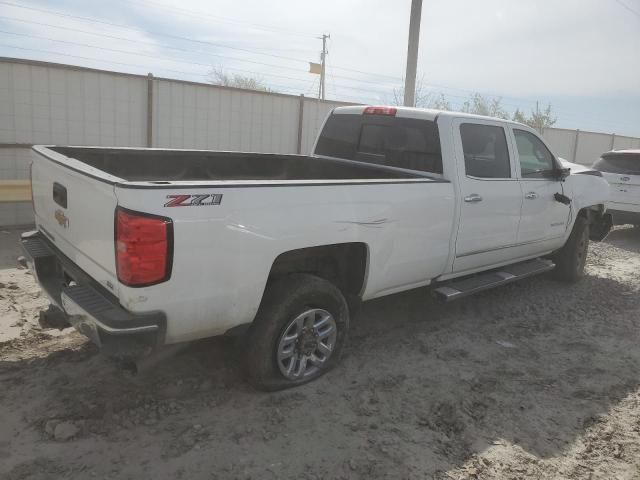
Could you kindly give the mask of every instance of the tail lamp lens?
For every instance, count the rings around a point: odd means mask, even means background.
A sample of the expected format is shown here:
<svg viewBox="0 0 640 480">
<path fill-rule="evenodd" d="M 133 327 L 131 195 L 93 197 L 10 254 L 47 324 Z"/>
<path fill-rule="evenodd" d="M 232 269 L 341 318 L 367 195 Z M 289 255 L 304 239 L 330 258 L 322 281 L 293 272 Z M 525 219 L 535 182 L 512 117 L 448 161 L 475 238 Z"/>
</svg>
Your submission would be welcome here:
<svg viewBox="0 0 640 480">
<path fill-rule="evenodd" d="M 115 221 L 116 263 L 117 275 L 120 282 L 128 286 L 140 287 L 160 283 L 167 280 L 170 276 L 171 271 L 173 231 L 171 219 L 163 217 L 126 210 L 121 208 L 117 208 Z"/>
</svg>

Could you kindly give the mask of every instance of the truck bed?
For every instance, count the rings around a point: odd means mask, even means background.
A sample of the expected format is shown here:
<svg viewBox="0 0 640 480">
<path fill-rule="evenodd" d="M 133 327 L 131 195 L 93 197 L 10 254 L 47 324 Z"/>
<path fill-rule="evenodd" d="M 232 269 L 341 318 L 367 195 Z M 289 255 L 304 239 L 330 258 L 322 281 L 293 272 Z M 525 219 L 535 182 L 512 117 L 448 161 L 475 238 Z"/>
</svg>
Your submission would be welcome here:
<svg viewBox="0 0 640 480">
<path fill-rule="evenodd" d="M 133 315 L 162 311 L 167 319 L 180 318 L 187 321 L 167 321 L 164 343 L 174 343 L 224 333 L 238 325 L 250 323 L 254 318 L 275 259 L 286 252 L 329 245 L 358 244 L 371 252 L 365 268 L 371 277 L 363 286 L 362 298 L 369 299 L 441 275 L 447 261 L 455 211 L 454 185 L 446 180 L 391 167 L 370 165 L 357 161 L 289 155 L 150 149 L 34 146 L 32 185 L 36 225 L 43 238 L 96 283 L 107 295 Z M 171 221 L 169 279 L 150 286 L 131 286 L 119 280 L 117 268 L 116 217 L 118 210 Z M 70 273 L 70 280 L 82 285 Z"/>
<path fill-rule="evenodd" d="M 354 161 L 322 158 L 300 155 L 184 150 L 78 147 L 49 147 L 49 150 L 79 161 L 99 170 L 126 181 L 139 182 L 230 180 L 331 180 L 424 178 L 424 174 L 400 170 L 395 168 Z"/>
</svg>

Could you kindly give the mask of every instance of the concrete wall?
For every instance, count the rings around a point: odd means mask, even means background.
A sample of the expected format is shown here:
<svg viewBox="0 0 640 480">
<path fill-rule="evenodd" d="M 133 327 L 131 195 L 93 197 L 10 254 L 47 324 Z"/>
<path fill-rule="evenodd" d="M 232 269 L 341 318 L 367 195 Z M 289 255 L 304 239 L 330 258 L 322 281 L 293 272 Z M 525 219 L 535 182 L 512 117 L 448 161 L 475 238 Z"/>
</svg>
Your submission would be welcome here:
<svg viewBox="0 0 640 480">
<path fill-rule="evenodd" d="M 297 146 L 297 138 L 299 99 L 293 96 L 277 95 L 234 89 L 214 88 L 210 86 L 166 80 L 154 80 L 153 121 L 153 146 L 169 148 L 186 148 L 264 152 L 295 153 Z"/>
<path fill-rule="evenodd" d="M 324 119 L 331 109 L 348 103 L 328 101 L 282 94 L 250 91 L 168 79 L 118 73 L 50 63 L 0 58 L 0 189 L 2 181 L 28 179 L 32 144 L 127 146 L 144 146 L 286 153 L 309 153 Z M 568 160 L 589 165 L 603 152 L 615 148 L 640 148 L 640 139 L 606 134 L 559 129 L 548 129 L 543 134 L 555 153 Z M 34 221 L 29 203 L 0 203 L 0 226 L 27 224 Z"/>
<path fill-rule="evenodd" d="M 144 129 L 146 121 L 146 79 L 112 73 L 72 70 L 56 67 L 4 62 L 0 63 L 0 143 L 47 144 L 82 144 L 143 146 L 145 142 Z"/>
<path fill-rule="evenodd" d="M 567 160 L 577 163 L 590 166 L 599 158 L 602 153 L 612 150 L 631 149 L 640 149 L 640 138 L 629 137 L 612 134 L 608 134 L 593 132 L 588 132 L 577 130 L 559 129 L 551 128 L 544 131 L 543 136 L 555 154 Z"/>
</svg>

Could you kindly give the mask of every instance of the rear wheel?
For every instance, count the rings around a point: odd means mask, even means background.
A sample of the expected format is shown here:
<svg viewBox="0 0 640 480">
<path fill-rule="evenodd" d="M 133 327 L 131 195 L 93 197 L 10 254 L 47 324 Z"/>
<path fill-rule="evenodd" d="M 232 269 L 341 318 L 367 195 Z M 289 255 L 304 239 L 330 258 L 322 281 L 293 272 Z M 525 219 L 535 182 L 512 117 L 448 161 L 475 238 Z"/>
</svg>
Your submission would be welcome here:
<svg viewBox="0 0 640 480">
<path fill-rule="evenodd" d="M 589 224 L 586 218 L 579 216 L 576 220 L 572 231 L 567 241 L 563 247 L 554 254 L 553 259 L 556 262 L 555 275 L 558 279 L 569 282 L 576 282 L 584 277 L 584 271 L 588 252 L 589 234 Z"/>
<path fill-rule="evenodd" d="M 343 294 L 331 283 L 321 278 L 307 274 L 292 274 L 269 284 L 259 311 L 247 335 L 247 364 L 249 380 L 255 387 L 266 390 L 278 390 L 304 384 L 321 376 L 337 364 L 346 340 L 349 323 L 349 310 Z"/>
</svg>

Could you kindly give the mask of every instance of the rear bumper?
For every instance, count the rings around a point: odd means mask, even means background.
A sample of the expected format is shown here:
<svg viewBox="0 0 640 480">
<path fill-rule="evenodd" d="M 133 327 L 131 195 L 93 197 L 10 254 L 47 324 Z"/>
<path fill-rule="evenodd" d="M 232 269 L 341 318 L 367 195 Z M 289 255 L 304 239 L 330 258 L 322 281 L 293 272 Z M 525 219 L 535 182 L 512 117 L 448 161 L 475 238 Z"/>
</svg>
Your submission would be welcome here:
<svg viewBox="0 0 640 480">
<path fill-rule="evenodd" d="M 614 225 L 623 225 L 627 224 L 640 225 L 640 212 L 634 212 L 612 209 L 608 209 L 607 213 L 611 213 Z"/>
<path fill-rule="evenodd" d="M 130 337 L 142 346 L 156 347 L 163 343 L 166 323 L 166 317 L 162 312 L 134 313 L 125 310 L 119 303 L 117 299 L 85 273 L 63 254 L 47 239 L 38 231 L 22 234 L 22 247 L 30 269 L 38 282 L 51 301 L 65 312 L 71 325 L 100 346 L 116 343 L 117 337 Z"/>
</svg>

